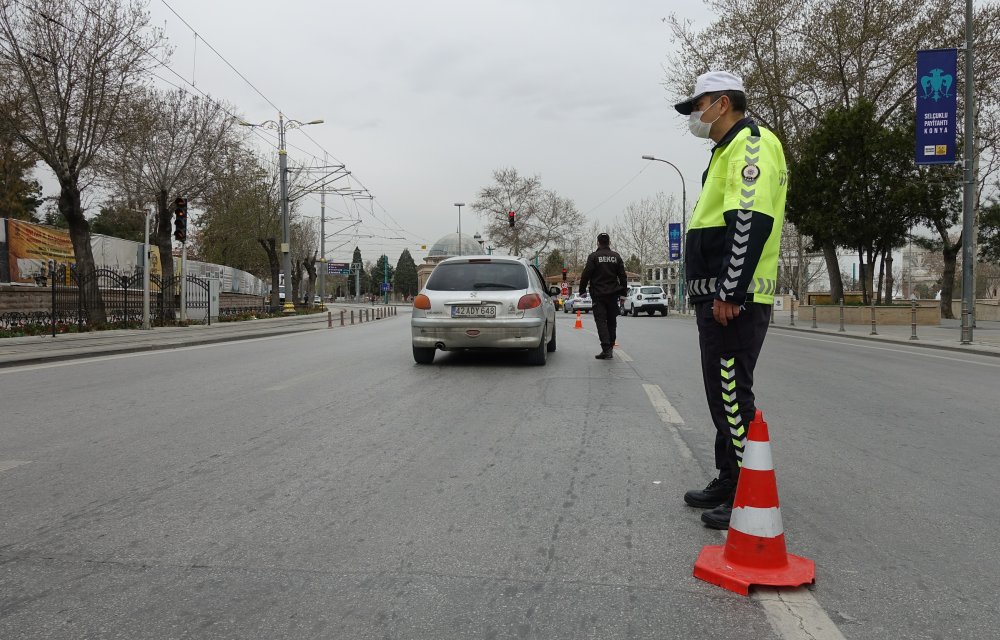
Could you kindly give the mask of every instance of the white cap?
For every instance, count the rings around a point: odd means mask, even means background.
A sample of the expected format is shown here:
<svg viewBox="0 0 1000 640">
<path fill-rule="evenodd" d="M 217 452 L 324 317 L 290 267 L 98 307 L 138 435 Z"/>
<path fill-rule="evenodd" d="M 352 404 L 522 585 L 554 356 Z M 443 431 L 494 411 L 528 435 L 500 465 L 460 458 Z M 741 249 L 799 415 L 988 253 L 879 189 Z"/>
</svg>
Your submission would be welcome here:
<svg viewBox="0 0 1000 640">
<path fill-rule="evenodd" d="M 688 115 L 693 112 L 694 103 L 705 94 L 728 90 L 745 92 L 742 79 L 737 75 L 724 71 L 710 71 L 701 75 L 697 78 L 693 95 L 689 98 L 675 105 L 675 110 L 684 115 Z"/>
</svg>

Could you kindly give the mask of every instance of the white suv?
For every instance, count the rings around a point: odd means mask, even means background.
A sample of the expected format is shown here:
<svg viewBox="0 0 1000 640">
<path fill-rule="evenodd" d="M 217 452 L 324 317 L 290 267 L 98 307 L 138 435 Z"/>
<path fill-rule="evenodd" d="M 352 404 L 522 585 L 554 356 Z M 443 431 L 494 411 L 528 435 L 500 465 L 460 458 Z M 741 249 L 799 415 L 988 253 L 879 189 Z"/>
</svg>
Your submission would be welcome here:
<svg viewBox="0 0 1000 640">
<path fill-rule="evenodd" d="M 632 287 L 628 292 L 622 307 L 624 315 L 638 316 L 643 310 L 651 316 L 658 310 L 665 317 L 668 313 L 668 299 L 662 288 L 657 285 Z"/>
</svg>

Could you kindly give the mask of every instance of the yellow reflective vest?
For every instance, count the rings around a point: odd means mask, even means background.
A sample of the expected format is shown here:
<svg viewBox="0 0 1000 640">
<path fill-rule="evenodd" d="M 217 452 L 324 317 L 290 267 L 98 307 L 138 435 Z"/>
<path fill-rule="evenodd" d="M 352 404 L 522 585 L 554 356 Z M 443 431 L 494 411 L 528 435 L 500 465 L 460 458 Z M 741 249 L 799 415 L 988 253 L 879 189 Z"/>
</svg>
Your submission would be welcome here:
<svg viewBox="0 0 1000 640">
<path fill-rule="evenodd" d="M 686 236 L 685 267 L 689 300 L 701 303 L 715 298 L 739 304 L 750 302 L 772 305 L 777 286 L 777 270 L 788 180 L 787 168 L 781 143 L 773 133 L 747 118 L 737 123 L 713 149 L 709 166 L 703 177 L 703 189 L 692 215 Z"/>
</svg>

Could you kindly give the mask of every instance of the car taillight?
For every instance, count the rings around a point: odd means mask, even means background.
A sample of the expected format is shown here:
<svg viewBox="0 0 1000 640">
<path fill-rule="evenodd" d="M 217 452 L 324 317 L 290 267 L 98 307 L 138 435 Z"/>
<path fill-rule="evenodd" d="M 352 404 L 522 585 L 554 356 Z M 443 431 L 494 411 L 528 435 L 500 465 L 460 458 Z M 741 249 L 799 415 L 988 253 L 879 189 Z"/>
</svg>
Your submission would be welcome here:
<svg viewBox="0 0 1000 640">
<path fill-rule="evenodd" d="M 535 308 L 541 306 L 541 297 L 537 294 L 526 294 L 521 297 L 518 303 L 517 308 L 520 310 L 525 310 Z"/>
<path fill-rule="evenodd" d="M 414 309 L 427 310 L 431 310 L 431 303 L 429 297 L 423 294 L 419 294 L 414 298 L 413 305 Z"/>
</svg>

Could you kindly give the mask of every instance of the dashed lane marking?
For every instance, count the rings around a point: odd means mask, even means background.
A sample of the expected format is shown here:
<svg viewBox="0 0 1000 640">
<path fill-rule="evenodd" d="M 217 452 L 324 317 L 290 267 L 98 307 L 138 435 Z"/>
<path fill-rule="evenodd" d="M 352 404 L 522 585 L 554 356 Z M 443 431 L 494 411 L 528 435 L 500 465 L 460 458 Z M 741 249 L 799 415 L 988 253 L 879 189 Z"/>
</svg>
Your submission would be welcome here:
<svg viewBox="0 0 1000 640">
<path fill-rule="evenodd" d="M 623 351 L 619 349 L 615 349 L 613 352 L 615 356 L 616 356 L 624 362 L 632 362 L 633 358 Z"/>
<path fill-rule="evenodd" d="M 669 401 L 659 385 L 653 384 L 644 384 L 643 386 L 646 393 L 657 412 L 665 423 L 679 425 L 684 425 L 683 419 Z"/>
<path fill-rule="evenodd" d="M 30 464 L 32 461 L 8 460 L 0 460 L 0 472 L 6 471 L 23 465 Z"/>
<path fill-rule="evenodd" d="M 694 457 L 690 449 L 681 437 L 677 427 L 684 424 L 683 420 L 667 399 L 661 388 L 654 384 L 643 384 L 644 389 L 658 415 L 667 428 L 673 439 L 681 456 L 686 460 L 693 460 Z"/>
</svg>

